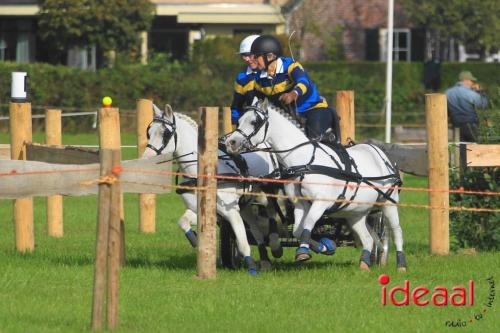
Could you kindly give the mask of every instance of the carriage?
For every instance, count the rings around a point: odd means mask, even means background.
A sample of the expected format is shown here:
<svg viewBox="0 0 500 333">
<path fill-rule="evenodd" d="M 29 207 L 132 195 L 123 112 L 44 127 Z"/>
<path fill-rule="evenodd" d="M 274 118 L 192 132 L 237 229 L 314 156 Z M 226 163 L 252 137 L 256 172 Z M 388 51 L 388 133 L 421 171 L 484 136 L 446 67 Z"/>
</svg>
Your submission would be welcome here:
<svg viewBox="0 0 500 333">
<path fill-rule="evenodd" d="M 312 238 L 317 241 L 324 237 L 326 237 L 334 241 L 337 247 L 352 246 L 359 246 L 359 242 L 356 239 L 355 235 L 343 218 L 333 218 L 325 213 L 317 223 L 312 233 Z M 371 256 L 371 262 L 381 266 L 386 265 L 388 258 L 388 254 L 390 235 L 389 231 L 385 226 L 383 213 L 379 210 L 374 210 L 367 216 L 367 227 L 374 240 Z M 221 266 L 230 269 L 240 269 L 243 265 L 243 258 L 238 250 L 234 233 L 230 224 L 220 216 L 217 216 L 217 220 L 220 230 L 219 245 Z M 277 229 L 282 247 L 298 247 L 299 241 L 292 235 L 293 221 L 293 208 L 291 203 L 286 200 L 283 214 L 279 214 L 281 221 L 277 223 Z M 247 233 L 247 237 L 251 245 L 258 245 L 254 238 L 247 223 L 245 223 Z M 252 208 L 256 215 L 264 209 L 260 204 L 254 204 Z M 266 246 L 269 246 L 268 232 L 265 236 Z"/>
</svg>

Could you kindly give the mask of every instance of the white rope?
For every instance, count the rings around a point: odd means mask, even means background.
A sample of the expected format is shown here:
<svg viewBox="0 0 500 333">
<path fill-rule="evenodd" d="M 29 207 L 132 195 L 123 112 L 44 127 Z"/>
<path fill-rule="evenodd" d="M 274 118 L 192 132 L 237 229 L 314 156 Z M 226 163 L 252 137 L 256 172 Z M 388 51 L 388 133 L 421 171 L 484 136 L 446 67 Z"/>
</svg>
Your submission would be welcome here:
<svg viewBox="0 0 500 333">
<path fill-rule="evenodd" d="M 96 116 L 97 115 L 97 111 L 93 111 L 91 112 L 74 112 L 62 113 L 61 115 L 62 117 L 79 116 L 85 116 L 92 115 Z M 32 115 L 32 119 L 44 118 L 47 116 L 44 114 L 41 114 L 37 115 Z M 0 120 L 8 120 L 11 118 L 7 116 L 3 116 L 5 117 L 0 117 Z"/>
<path fill-rule="evenodd" d="M 76 145 L 70 144 L 72 145 L 65 145 L 68 146 L 79 148 L 99 148 L 99 146 L 97 145 Z M 121 148 L 137 148 L 137 145 L 122 145 Z"/>
</svg>

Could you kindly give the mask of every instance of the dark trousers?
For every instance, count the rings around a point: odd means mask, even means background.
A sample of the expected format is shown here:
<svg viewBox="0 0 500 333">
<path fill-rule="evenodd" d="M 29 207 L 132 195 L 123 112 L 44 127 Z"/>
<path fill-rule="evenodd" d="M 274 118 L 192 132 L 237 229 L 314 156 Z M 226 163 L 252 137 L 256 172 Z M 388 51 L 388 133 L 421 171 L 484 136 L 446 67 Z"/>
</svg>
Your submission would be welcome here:
<svg viewBox="0 0 500 333">
<path fill-rule="evenodd" d="M 478 127 L 476 123 L 466 123 L 462 124 L 458 124 L 454 127 L 458 127 L 460 130 L 460 141 L 467 142 L 475 142 L 477 141 L 478 131 Z"/>
<path fill-rule="evenodd" d="M 304 112 L 299 114 L 307 120 L 305 125 L 306 131 L 306 135 L 311 139 L 322 139 L 325 133 L 331 128 L 332 128 L 335 139 L 336 142 L 340 142 L 340 137 L 339 118 L 334 108 L 326 107 L 328 108 L 318 108 L 310 109 Z"/>
</svg>

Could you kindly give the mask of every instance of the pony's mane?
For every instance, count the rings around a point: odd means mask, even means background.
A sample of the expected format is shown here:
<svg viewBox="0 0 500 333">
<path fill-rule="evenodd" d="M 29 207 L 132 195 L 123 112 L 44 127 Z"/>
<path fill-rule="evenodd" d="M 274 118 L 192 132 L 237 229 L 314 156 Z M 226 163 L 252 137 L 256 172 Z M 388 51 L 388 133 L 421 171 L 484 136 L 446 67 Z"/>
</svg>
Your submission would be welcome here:
<svg viewBox="0 0 500 333">
<path fill-rule="evenodd" d="M 177 112 L 174 112 L 175 116 L 179 118 L 184 120 L 193 127 L 193 128 L 198 129 L 198 125 L 192 118 L 185 114 Z"/>
<path fill-rule="evenodd" d="M 268 104 L 268 109 L 272 110 L 276 112 L 282 116 L 287 120 L 297 127 L 299 129 L 305 134 L 305 129 L 302 124 L 295 119 L 290 113 L 286 111 L 282 108 L 275 105 L 271 103 Z"/>
</svg>

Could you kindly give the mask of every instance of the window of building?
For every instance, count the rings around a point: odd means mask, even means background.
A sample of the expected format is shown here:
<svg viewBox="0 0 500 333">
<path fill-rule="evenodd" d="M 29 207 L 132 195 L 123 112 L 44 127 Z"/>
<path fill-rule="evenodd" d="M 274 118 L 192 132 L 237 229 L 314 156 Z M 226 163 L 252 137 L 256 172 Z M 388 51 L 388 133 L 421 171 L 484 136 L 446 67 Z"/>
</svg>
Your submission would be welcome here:
<svg viewBox="0 0 500 333">
<path fill-rule="evenodd" d="M 411 61 L 411 47 L 412 43 L 411 38 L 411 29 L 394 29 L 393 32 L 393 61 Z M 381 61 L 386 61 L 387 57 L 387 29 L 380 29 L 379 32 L 380 51 Z"/>
</svg>

